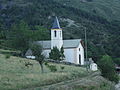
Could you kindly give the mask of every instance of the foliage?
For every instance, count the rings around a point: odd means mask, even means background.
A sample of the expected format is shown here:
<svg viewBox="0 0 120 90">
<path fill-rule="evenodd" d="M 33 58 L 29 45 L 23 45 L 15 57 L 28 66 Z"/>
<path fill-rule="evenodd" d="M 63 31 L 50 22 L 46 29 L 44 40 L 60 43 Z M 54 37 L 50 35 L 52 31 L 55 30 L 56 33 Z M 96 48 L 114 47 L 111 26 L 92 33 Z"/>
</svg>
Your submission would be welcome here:
<svg viewBox="0 0 120 90">
<path fill-rule="evenodd" d="M 113 59 L 113 62 L 119 66 L 120 66 L 120 58 L 117 58 Z"/>
<path fill-rule="evenodd" d="M 63 60 L 65 58 L 64 51 L 63 47 L 62 46 L 60 52 L 59 49 L 57 47 L 53 47 L 53 48 L 49 54 L 49 58 L 55 60 Z"/>
<path fill-rule="evenodd" d="M 32 36 L 31 34 L 32 40 L 36 41 L 41 40 L 49 40 L 50 39 L 50 35 L 48 30 L 45 28 L 41 26 L 36 25 L 34 29 L 36 29 L 32 31 Z"/>
<path fill-rule="evenodd" d="M 58 48 L 57 47 L 53 47 L 53 48 L 49 54 L 49 58 L 55 60 L 60 60 L 60 52 Z"/>
<path fill-rule="evenodd" d="M 10 54 L 6 54 L 5 57 L 7 59 L 11 58 L 10 57 Z"/>
<path fill-rule="evenodd" d="M 113 62 L 111 57 L 107 55 L 105 55 L 101 58 L 102 59 L 98 61 L 98 65 L 100 68 L 102 73 L 102 77 L 103 76 L 111 81 L 113 81 L 117 83 L 118 83 L 119 80 L 118 75 L 115 70 L 115 66 Z"/>
<path fill-rule="evenodd" d="M 62 71 L 63 70 L 66 68 L 63 66 L 60 67 Z"/>
<path fill-rule="evenodd" d="M 87 31 L 87 37 L 89 46 L 89 56 L 95 59 L 95 60 L 99 60 L 100 55 L 108 54 L 109 55 L 116 58 L 120 56 L 120 46 L 119 42 L 120 40 L 120 29 L 119 31 L 120 25 L 120 20 L 119 15 L 120 9 L 119 11 L 120 5 L 119 0 L 115 1 L 111 0 L 109 2 L 106 0 L 101 1 L 99 0 L 92 0 L 94 1 L 89 0 L 85 0 L 85 2 L 82 2 L 82 0 L 74 0 L 76 1 L 69 0 L 71 1 L 65 0 L 33 0 L 18 0 L 20 1 L 14 0 L 1 0 L 0 7 L 0 31 L 2 35 L 1 37 L 2 41 L 4 40 L 6 43 L 6 36 L 8 39 L 8 37 L 7 33 L 11 33 L 9 32 L 8 32 L 11 25 L 15 24 L 19 24 L 20 20 L 24 20 L 29 26 L 30 30 L 32 30 L 31 34 L 32 34 L 31 38 L 34 40 L 45 40 L 50 39 L 50 29 L 54 14 L 60 18 L 60 23 L 64 26 L 60 26 L 64 28 L 64 34 L 63 32 L 64 39 L 70 39 L 79 38 L 84 39 L 84 29 L 81 27 L 86 27 Z M 69 27 L 68 27 L 70 22 L 69 21 L 65 21 L 62 19 L 69 19 L 71 20 L 75 23 Z M 4 44 L 4 42 L 1 42 L 3 47 L 4 46 L 8 44 Z M 43 29 L 42 31 L 41 27 L 42 25 L 42 28 L 47 28 L 47 30 Z M 111 7 L 113 8 L 111 10 L 110 6 Z M 110 5 L 113 4 L 112 6 Z"/>
<path fill-rule="evenodd" d="M 62 61 L 65 57 L 64 53 L 64 49 L 62 45 L 60 52 L 60 58 Z"/>
<path fill-rule="evenodd" d="M 43 64 L 45 60 L 45 56 L 41 53 L 43 52 L 42 47 L 41 45 L 33 44 L 31 44 L 30 48 L 31 48 L 33 55 L 34 57 L 35 55 L 35 61 L 36 59 L 39 63 L 41 67 L 42 73 L 43 71 Z"/>
<path fill-rule="evenodd" d="M 24 54 L 25 52 L 28 48 L 29 46 L 30 34 L 30 30 L 27 24 L 23 21 L 22 21 L 18 24 L 14 24 L 11 28 L 10 32 L 7 34 L 9 34 L 8 37 L 8 42 L 7 42 L 9 46 L 9 47 L 14 48 L 23 52 Z"/>
<path fill-rule="evenodd" d="M 51 65 L 47 63 L 49 62 L 45 62 L 45 67 L 46 65 L 47 69 L 48 67 L 51 72 L 56 72 L 57 70 L 56 65 Z"/>
<path fill-rule="evenodd" d="M 48 68 L 49 68 L 51 72 L 56 72 L 57 70 L 56 66 L 54 65 L 49 65 Z"/>
</svg>

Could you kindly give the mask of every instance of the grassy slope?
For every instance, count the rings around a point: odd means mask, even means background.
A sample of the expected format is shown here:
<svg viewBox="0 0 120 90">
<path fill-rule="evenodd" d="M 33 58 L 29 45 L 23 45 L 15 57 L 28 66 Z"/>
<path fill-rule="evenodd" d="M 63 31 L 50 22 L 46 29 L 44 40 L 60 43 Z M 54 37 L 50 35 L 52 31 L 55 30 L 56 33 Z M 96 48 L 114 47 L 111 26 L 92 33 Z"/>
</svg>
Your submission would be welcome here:
<svg viewBox="0 0 120 90">
<path fill-rule="evenodd" d="M 66 0 L 54 0 L 68 6 L 70 6 L 84 10 L 90 13 L 93 13 L 99 16 L 101 16 L 107 18 L 109 20 L 120 20 L 119 13 L 120 15 L 120 0 L 94 0 L 91 2 L 84 2 L 84 3 L 80 1 L 82 0 L 68 0 L 70 1 Z M 96 13 L 92 11 L 95 10 L 96 12 Z"/>
<path fill-rule="evenodd" d="M 39 87 L 45 85 L 53 84 L 59 82 L 71 79 L 78 77 L 83 77 L 87 75 L 87 74 L 84 68 L 70 66 L 64 65 L 57 65 L 56 63 L 56 65 L 58 69 L 58 71 L 54 73 L 50 72 L 44 65 L 45 71 L 44 75 L 43 73 L 42 75 L 39 64 L 35 61 L 30 60 L 28 61 L 32 63 L 33 63 L 33 68 L 32 66 L 28 68 L 27 67 L 26 68 L 24 63 L 27 62 L 28 62 L 27 59 L 24 59 L 16 57 L 11 56 L 10 59 L 5 59 L 5 56 L 1 54 L 0 55 L 0 89 L 3 90 L 9 89 L 14 90 L 12 89 L 30 88 Z M 65 66 L 65 67 L 64 71 L 61 71 L 60 66 Z"/>
<path fill-rule="evenodd" d="M 16 90 L 20 89 L 29 90 L 49 90 L 47 89 L 56 90 L 65 90 L 67 87 L 67 90 L 71 89 L 78 90 L 114 90 L 110 88 L 114 88 L 113 84 L 110 82 L 106 80 L 97 73 L 87 73 L 85 68 L 72 66 L 67 65 L 55 64 L 57 66 L 57 70 L 59 71 L 52 73 L 54 72 L 50 72 L 48 68 L 44 66 L 44 71 L 45 71 L 42 75 L 41 70 L 39 64 L 35 61 L 31 60 L 28 61 L 33 64 L 33 68 L 31 65 L 29 68 L 25 67 L 25 62 L 29 62 L 27 61 L 29 60 L 25 59 L 11 56 L 8 60 L 7 58 L 6 60 L 5 55 L 0 54 L 0 89 L 3 90 Z M 62 66 L 66 67 L 65 68 L 63 71 L 59 68 Z M 50 63 L 48 64 L 52 64 L 54 63 Z"/>
</svg>

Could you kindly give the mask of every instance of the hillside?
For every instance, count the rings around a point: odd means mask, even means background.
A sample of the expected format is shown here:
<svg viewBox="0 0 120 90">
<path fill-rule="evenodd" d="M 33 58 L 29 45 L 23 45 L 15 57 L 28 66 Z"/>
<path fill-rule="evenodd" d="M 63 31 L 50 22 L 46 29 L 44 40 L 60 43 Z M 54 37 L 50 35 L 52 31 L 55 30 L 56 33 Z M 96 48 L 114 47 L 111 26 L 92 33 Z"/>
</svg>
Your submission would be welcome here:
<svg viewBox="0 0 120 90">
<path fill-rule="evenodd" d="M 19 90 L 17 89 L 24 90 L 42 90 L 40 89 L 44 90 L 53 89 L 54 87 L 54 90 L 63 90 L 67 89 L 68 90 L 71 88 L 73 88 L 77 90 L 79 89 L 90 90 L 96 90 L 97 87 L 97 90 L 113 90 L 114 86 L 113 84 L 102 77 L 97 72 L 95 73 L 90 73 L 92 72 L 87 73 L 85 68 L 81 67 L 77 67 L 73 66 L 58 64 L 50 63 L 48 64 L 55 65 L 56 65 L 57 69 L 57 71 L 55 72 L 51 72 L 44 64 L 44 73 L 41 73 L 41 70 L 39 64 L 35 61 L 11 56 L 10 58 L 6 58 L 6 55 L 4 55 L 0 54 L 0 89 L 3 90 Z M 25 63 L 29 62 L 33 64 L 33 66 L 26 67 L 25 64 Z M 61 70 L 60 67 L 63 66 L 65 67 L 64 70 Z"/>
<path fill-rule="evenodd" d="M 119 44 L 120 38 L 120 22 L 118 18 L 119 18 L 119 14 L 115 13 L 115 15 L 112 15 L 111 10 L 112 7 L 117 7 L 112 11 L 119 12 L 119 3 L 120 1 L 115 2 L 117 0 L 113 0 L 108 2 L 106 0 L 102 1 L 92 0 L 94 1 L 88 0 L 81 0 L 86 2 L 80 2 L 80 5 L 78 1 L 79 0 L 75 0 L 75 3 L 71 0 L 67 1 L 70 4 L 64 5 L 67 0 L 62 0 L 61 2 L 57 2 L 60 0 L 34 0 L 1 0 L 0 3 L 0 19 L 1 33 L 0 35 L 1 39 L 8 40 L 9 38 L 9 33 L 11 25 L 19 23 L 22 20 L 26 22 L 29 26 L 31 30 L 35 30 L 35 26 L 37 25 L 45 27 L 48 31 L 47 35 L 48 37 L 50 33 L 50 29 L 52 25 L 53 17 L 53 16 L 57 15 L 60 20 L 61 27 L 63 28 L 64 38 L 65 39 L 67 39 L 80 38 L 84 40 L 84 28 L 85 26 L 87 30 L 88 48 L 88 55 L 96 60 L 97 59 L 101 56 L 105 54 L 107 54 L 115 58 L 120 56 L 120 46 L 120 42 Z M 94 12 L 90 12 L 90 10 L 93 10 L 96 6 L 97 10 L 94 10 Z M 111 3 L 113 3 L 115 4 L 110 6 Z M 47 37 L 45 35 L 42 39 Z M 114 17 L 117 19 L 112 18 L 110 17 Z M 109 10 L 106 10 L 106 6 L 107 8 Z M 2 36 L 4 31 L 4 36 Z M 91 1 L 92 2 L 87 2 L 87 1 Z M 109 11 L 109 13 L 107 12 L 105 11 Z M 88 7 L 93 6 L 90 8 Z"/>
<path fill-rule="evenodd" d="M 100 16 L 109 20 L 119 20 L 120 22 L 120 16 L 119 18 L 120 10 L 120 0 L 108 0 L 110 1 L 106 0 L 101 0 L 103 1 L 99 0 L 73 0 L 75 1 L 71 0 L 53 0 L 56 1 L 66 6 L 70 6 L 76 8 L 81 9 L 90 13 Z"/>
</svg>

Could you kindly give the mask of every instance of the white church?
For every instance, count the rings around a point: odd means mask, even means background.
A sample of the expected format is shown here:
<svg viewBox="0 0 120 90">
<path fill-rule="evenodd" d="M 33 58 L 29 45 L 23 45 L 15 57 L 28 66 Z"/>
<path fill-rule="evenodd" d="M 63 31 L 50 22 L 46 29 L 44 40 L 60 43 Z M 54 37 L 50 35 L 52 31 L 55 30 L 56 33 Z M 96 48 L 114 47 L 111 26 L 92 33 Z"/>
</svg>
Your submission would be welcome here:
<svg viewBox="0 0 120 90">
<path fill-rule="evenodd" d="M 35 43 L 42 45 L 43 49 L 43 54 L 47 57 L 45 58 L 49 58 L 49 53 L 52 51 L 50 50 L 54 48 L 52 47 L 56 47 L 60 50 L 63 45 L 64 50 L 65 60 L 67 62 L 69 62 L 77 64 L 84 65 L 84 48 L 83 48 L 81 39 L 77 39 L 63 40 L 62 30 L 63 32 L 62 27 L 61 29 L 57 16 L 54 21 L 53 25 L 51 29 L 51 40 L 45 41 L 38 41 Z M 29 58 L 32 56 L 30 55 L 28 55 L 26 51 L 26 57 Z M 28 51 L 29 53 L 29 50 Z"/>
</svg>

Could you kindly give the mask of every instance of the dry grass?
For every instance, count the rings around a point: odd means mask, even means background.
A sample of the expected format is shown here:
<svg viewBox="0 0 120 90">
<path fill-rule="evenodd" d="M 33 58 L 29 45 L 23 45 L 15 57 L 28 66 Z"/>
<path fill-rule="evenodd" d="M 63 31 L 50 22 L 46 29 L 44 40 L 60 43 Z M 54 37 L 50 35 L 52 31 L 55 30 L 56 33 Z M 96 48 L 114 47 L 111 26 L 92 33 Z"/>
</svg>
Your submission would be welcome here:
<svg viewBox="0 0 120 90">
<path fill-rule="evenodd" d="M 87 73 L 85 69 L 85 68 L 71 66 L 58 64 L 54 64 L 58 67 L 57 68 L 58 71 L 54 73 L 49 71 L 49 69 L 48 68 L 44 66 L 44 71 L 45 71 L 42 75 L 41 70 L 39 64 L 35 61 L 21 58 L 17 57 L 14 57 L 12 56 L 8 59 L 5 58 L 5 55 L 0 54 L 0 89 L 3 90 L 10 90 L 28 88 L 40 87 L 46 85 L 48 85 L 63 81 L 73 79 L 79 77 L 77 78 L 83 77 L 87 75 Z M 25 65 L 25 62 L 30 62 L 33 64 L 33 68 L 31 65 L 28 69 Z M 60 68 L 60 66 L 64 66 L 66 68 L 62 71 Z M 48 64 L 52 64 L 54 63 L 50 63 Z"/>
</svg>

